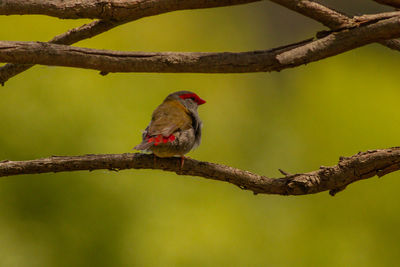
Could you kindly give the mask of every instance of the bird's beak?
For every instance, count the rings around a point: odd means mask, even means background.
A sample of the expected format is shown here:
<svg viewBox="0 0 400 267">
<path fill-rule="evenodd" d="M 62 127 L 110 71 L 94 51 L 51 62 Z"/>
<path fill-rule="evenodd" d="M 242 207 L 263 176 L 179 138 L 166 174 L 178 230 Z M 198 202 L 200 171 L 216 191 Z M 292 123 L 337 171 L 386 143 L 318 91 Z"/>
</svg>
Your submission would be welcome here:
<svg viewBox="0 0 400 267">
<path fill-rule="evenodd" d="M 198 105 L 201 105 L 206 103 L 207 102 L 199 97 L 196 102 L 197 102 Z"/>
</svg>

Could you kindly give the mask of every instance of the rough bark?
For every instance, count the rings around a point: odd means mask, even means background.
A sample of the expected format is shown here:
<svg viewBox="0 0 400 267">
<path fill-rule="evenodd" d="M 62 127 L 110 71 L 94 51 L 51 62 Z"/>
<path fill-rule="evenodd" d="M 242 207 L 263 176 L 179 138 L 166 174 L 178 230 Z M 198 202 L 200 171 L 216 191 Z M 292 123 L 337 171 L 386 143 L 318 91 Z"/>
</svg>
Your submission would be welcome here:
<svg viewBox="0 0 400 267">
<path fill-rule="evenodd" d="M 215 180 L 228 182 L 246 190 L 250 190 L 257 194 L 302 195 L 316 193 L 329 190 L 332 196 L 342 190 L 348 185 L 359 180 L 370 178 L 376 175 L 380 177 L 400 169 L 400 147 L 387 149 L 375 150 L 356 154 L 350 157 L 340 157 L 338 165 L 327 167 L 321 166 L 319 170 L 298 174 L 287 174 L 282 178 L 270 178 L 224 165 L 199 161 L 187 158 L 182 169 L 180 165 L 180 158 L 159 158 L 155 161 L 153 155 L 143 154 L 114 154 L 71 156 L 56 156 L 41 159 L 24 161 L 6 161 L 0 162 L 0 177 L 4 176 L 58 172 L 106 169 L 116 171 L 127 169 L 156 169 L 174 172 L 180 175 L 197 176 Z"/>
<path fill-rule="evenodd" d="M 118 21 L 134 20 L 139 17 L 150 16 L 177 10 L 207 8 L 242 4 L 254 2 L 262 0 L 127 0 L 53 0 L 49 1 L 39 0 L 26 0 L 22 1 L 8 0 L 2 0 L 0 3 L 0 15 L 20 15 L 35 14 L 46 15 L 66 19 L 77 19 L 81 18 L 98 19 Z"/>
<path fill-rule="evenodd" d="M 99 70 L 106 73 L 111 72 L 181 72 L 204 73 L 233 73 L 279 71 L 288 68 L 297 66 L 330 57 L 373 42 L 400 36 L 400 17 L 396 16 L 388 19 L 378 20 L 360 25 L 356 27 L 331 33 L 324 37 L 313 41 L 308 41 L 270 50 L 235 53 L 228 52 L 220 53 L 205 53 L 199 52 L 195 53 L 189 52 L 185 53 L 173 52 L 157 53 L 135 52 L 127 52 L 82 48 L 38 42 L 20 42 L 0 41 L 0 62 L 8 62 L 73 67 Z"/>
</svg>

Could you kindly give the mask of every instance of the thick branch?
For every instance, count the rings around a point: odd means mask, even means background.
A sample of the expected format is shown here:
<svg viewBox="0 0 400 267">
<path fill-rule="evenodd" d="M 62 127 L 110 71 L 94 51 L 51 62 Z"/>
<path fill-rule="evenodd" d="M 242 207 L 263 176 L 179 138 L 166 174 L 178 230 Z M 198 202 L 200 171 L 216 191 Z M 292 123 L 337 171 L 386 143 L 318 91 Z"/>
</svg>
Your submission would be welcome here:
<svg viewBox="0 0 400 267">
<path fill-rule="evenodd" d="M 287 47 L 273 50 L 233 53 L 229 52 L 217 53 L 191 52 L 171 52 L 159 53 L 137 52 L 126 52 L 106 50 L 100 50 L 67 46 L 38 42 L 22 42 L 0 41 L 0 62 L 9 62 L 61 66 L 93 69 L 108 73 L 109 72 L 188 72 L 211 73 L 234 73 L 278 70 L 285 67 L 277 61 L 276 56 L 279 52 L 288 51 Z M 290 47 L 293 48 L 298 46 L 297 44 Z"/>
<path fill-rule="evenodd" d="M 72 19 L 85 18 L 121 21 L 134 20 L 139 17 L 155 15 L 177 10 L 207 8 L 241 4 L 259 1 L 262 0 L 161 0 L 94 0 L 53 0 L 49 1 L 41 0 L 27 0 L 23 1 L 7 0 L 2 0 L 0 3 L 0 15 L 20 15 L 35 14 L 46 15 L 66 19 Z"/>
<path fill-rule="evenodd" d="M 353 28 L 331 33 L 325 37 L 314 41 L 308 41 L 270 50 L 235 53 L 226 52 L 222 53 L 194 53 L 188 52 L 184 53 L 178 52 L 153 53 L 139 52 L 124 52 L 73 47 L 39 42 L 20 42 L 0 41 L 0 61 L 17 63 L 75 67 L 99 70 L 103 72 L 170 72 L 215 73 L 235 73 L 277 71 L 297 66 L 342 53 L 349 50 L 377 41 L 394 38 L 400 36 L 400 17 L 395 17 L 383 20 Z"/>
<path fill-rule="evenodd" d="M 300 195 L 316 193 L 329 190 L 332 195 L 342 190 L 348 185 L 358 180 L 370 178 L 376 175 L 380 177 L 400 169 L 400 148 L 390 148 L 392 149 L 375 150 L 357 154 L 351 157 L 341 157 L 338 165 L 327 167 L 322 167 L 318 170 L 301 174 L 288 174 L 283 178 L 270 178 L 227 166 L 190 159 L 186 159 L 183 168 L 180 168 L 180 158 L 159 158 L 155 161 L 153 155 L 141 154 L 114 154 L 71 156 L 55 156 L 43 159 L 24 161 L 6 161 L 0 162 L 0 176 L 6 176 L 26 174 L 33 174 L 70 171 L 107 169 L 116 171 L 127 169 L 157 169 L 175 172 L 180 175 L 186 175 L 197 176 L 231 183 L 243 189 L 250 190 L 256 193 L 288 195 Z"/>
</svg>

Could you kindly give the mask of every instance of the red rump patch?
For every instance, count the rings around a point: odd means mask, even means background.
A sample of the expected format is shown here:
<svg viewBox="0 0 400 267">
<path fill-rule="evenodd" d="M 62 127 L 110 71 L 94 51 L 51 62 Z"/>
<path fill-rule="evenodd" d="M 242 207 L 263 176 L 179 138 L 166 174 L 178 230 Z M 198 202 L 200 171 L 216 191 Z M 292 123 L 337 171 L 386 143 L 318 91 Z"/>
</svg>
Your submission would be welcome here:
<svg viewBox="0 0 400 267">
<path fill-rule="evenodd" d="M 154 142 L 155 147 L 156 146 L 162 143 L 174 142 L 173 141 L 177 138 L 173 135 L 171 135 L 167 137 L 161 136 L 163 135 L 159 135 L 155 137 L 152 137 L 148 136 L 147 142 L 149 143 Z"/>
<path fill-rule="evenodd" d="M 190 98 L 199 105 L 201 105 L 205 103 L 206 103 L 206 101 L 202 99 L 197 95 L 193 93 L 186 93 L 188 94 L 183 94 L 178 96 L 182 99 L 186 99 Z"/>
</svg>

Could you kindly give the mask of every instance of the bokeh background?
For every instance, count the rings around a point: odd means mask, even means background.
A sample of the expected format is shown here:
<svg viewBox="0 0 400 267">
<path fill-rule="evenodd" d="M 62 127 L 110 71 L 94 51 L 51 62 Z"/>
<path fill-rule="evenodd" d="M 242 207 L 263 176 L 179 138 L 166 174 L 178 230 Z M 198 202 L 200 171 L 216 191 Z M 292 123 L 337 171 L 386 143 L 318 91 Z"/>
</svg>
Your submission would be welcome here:
<svg viewBox="0 0 400 267">
<path fill-rule="evenodd" d="M 127 170 L 118 172 L 102 171 L 15 176 L 0 178 L 0 266 L 392 266 L 398 262 L 400 210 L 398 191 L 400 184 L 400 172 L 355 183 L 333 198 L 326 193 L 296 197 L 251 194 L 227 183 L 151 170 Z M 348 156 L 367 149 L 384 148 L 400 145 L 399 77 L 398 70 L 400 54 L 378 45 L 371 45 L 335 57 L 278 73 L 234 74 L 110 74 L 104 77 L 91 70 L 38 66 L 10 80 L 0 90 L 0 159 L 23 160 L 59 155 L 132 152 L 132 147 L 140 142 L 141 131 L 148 123 L 152 111 L 171 91 L 193 90 L 209 102 L 198 110 L 205 124 L 202 145 L 189 155 L 196 159 L 230 165 L 272 177 L 279 177 L 278 168 L 294 173 L 315 170 L 321 165 L 334 165 L 340 156 Z M 267 1 L 258 3 L 214 9 L 174 12 L 133 22 L 75 45 L 103 49 L 150 51 L 243 51 L 270 48 L 305 39 L 324 27 L 315 22 Z M 0 40 L 44 41 L 89 20 L 63 20 L 42 16 L 2 16 L 0 20 Z M 383 11 L 382 6 L 362 0 L 349 3 L 331 1 L 331 5 L 352 15 Z"/>
</svg>

